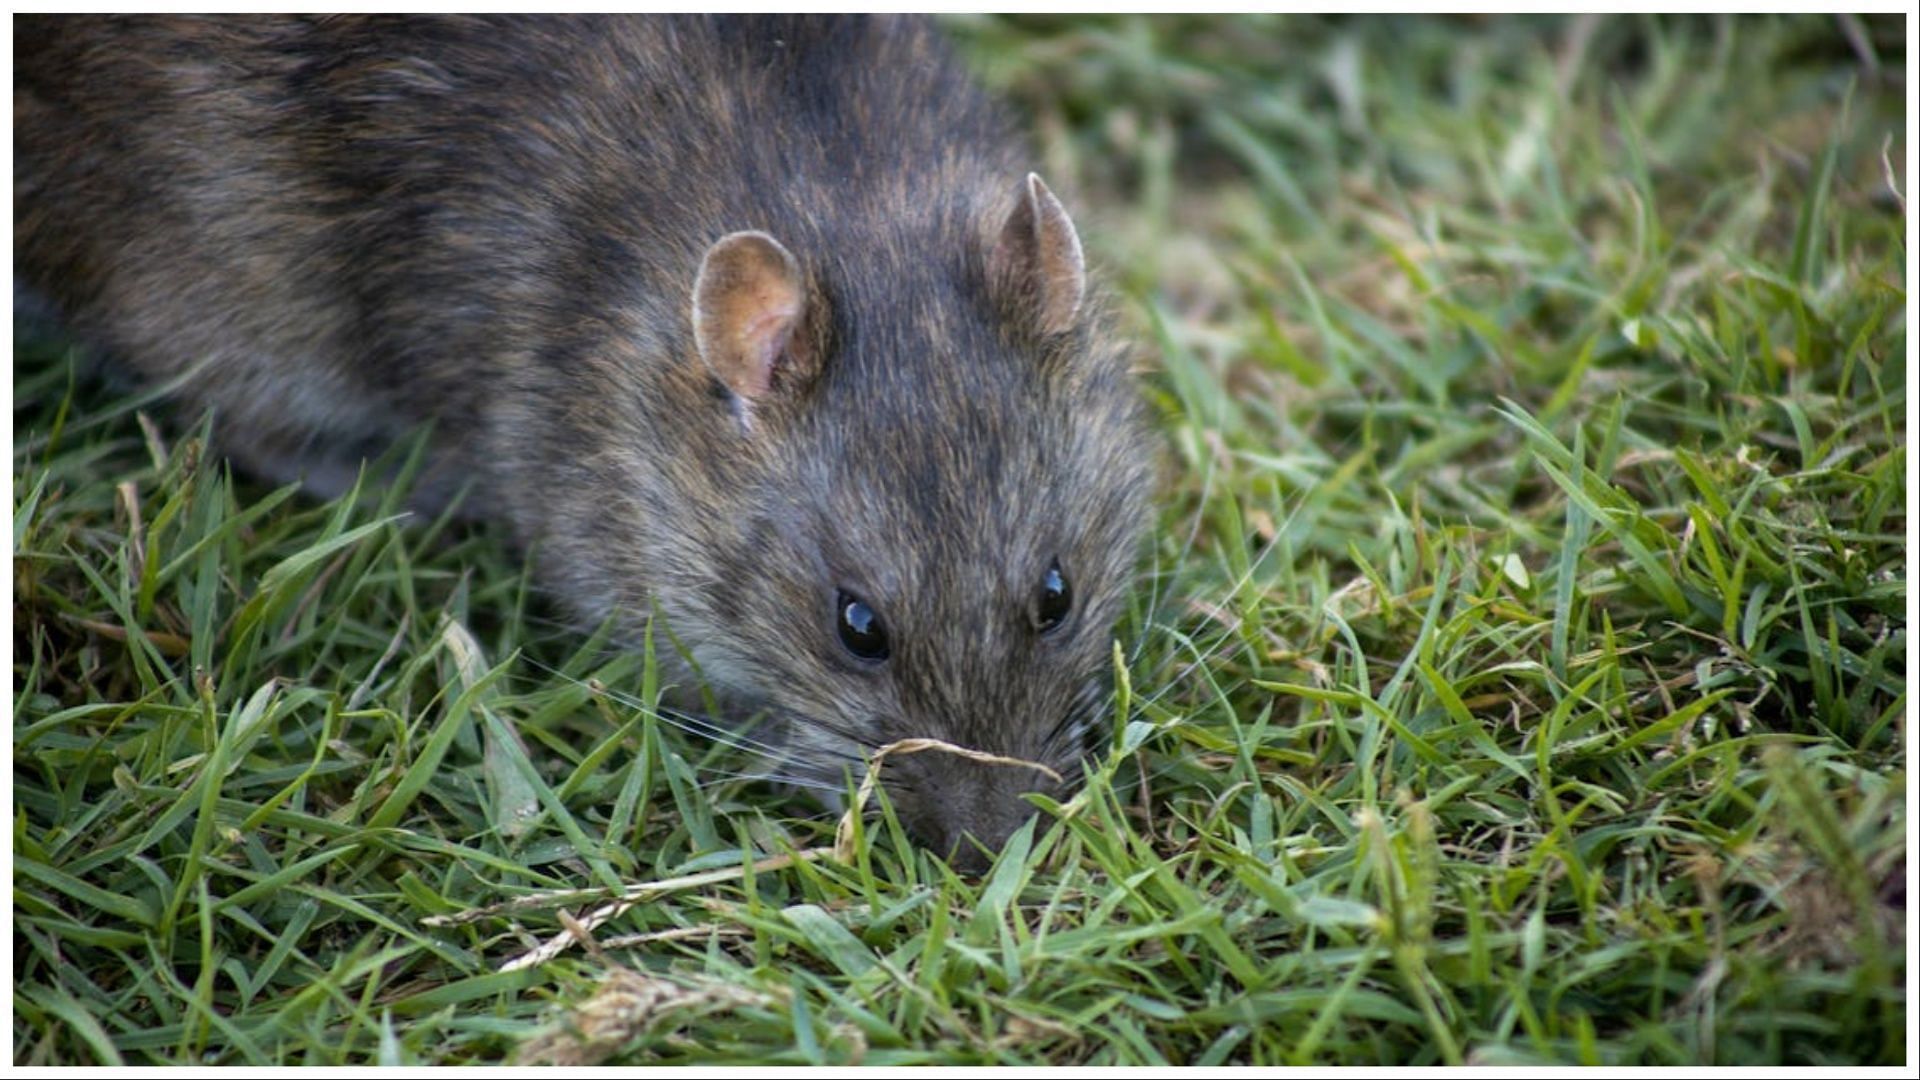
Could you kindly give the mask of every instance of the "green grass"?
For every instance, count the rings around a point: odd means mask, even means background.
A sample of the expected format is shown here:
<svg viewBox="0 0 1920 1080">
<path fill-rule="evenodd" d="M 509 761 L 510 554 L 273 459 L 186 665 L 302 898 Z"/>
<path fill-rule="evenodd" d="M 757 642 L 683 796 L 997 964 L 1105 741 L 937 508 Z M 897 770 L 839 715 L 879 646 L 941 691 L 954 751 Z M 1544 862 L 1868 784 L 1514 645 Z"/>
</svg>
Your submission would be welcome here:
<svg viewBox="0 0 1920 1080">
<path fill-rule="evenodd" d="M 990 875 L 966 881 L 870 820 L 852 865 L 818 861 L 655 896 L 594 931 L 604 948 L 505 973 L 499 965 L 562 929 L 549 908 L 436 927 L 422 920 L 544 889 L 622 887 L 831 842 L 833 822 L 806 803 L 745 778 L 752 761 L 664 723 L 651 659 L 564 629 L 496 535 L 400 514 L 391 491 L 323 504 L 228 476 L 195 432 L 76 377 L 59 343 L 18 344 L 14 381 L 14 1048 L 15 1062 L 494 1062 L 522 1056 L 639 1062 L 1096 1063 L 1899 1063 L 1906 1057 L 1907 219 L 1881 163 L 1903 160 L 1905 34 L 1898 20 L 1746 19 L 954 20 L 982 75 L 1025 111 L 1097 257 L 1124 292 L 1167 449 L 1161 522 L 1123 645 L 1115 740 L 1080 796 L 1016 837 Z"/>
</svg>

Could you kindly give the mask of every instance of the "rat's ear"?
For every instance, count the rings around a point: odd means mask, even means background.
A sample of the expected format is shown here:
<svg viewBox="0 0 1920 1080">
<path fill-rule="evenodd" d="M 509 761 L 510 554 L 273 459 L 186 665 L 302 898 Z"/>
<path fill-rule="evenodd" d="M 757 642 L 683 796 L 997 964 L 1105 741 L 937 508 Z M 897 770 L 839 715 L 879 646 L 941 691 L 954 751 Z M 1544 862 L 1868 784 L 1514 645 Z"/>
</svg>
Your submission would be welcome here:
<svg viewBox="0 0 1920 1080">
<path fill-rule="evenodd" d="M 805 285 L 797 261 L 776 239 L 759 231 L 741 231 L 725 236 L 706 251 L 694 285 L 692 317 L 697 347 L 706 365 L 731 391 L 747 410 L 771 394 L 777 374 L 805 375 L 811 366 L 800 330 L 805 308 Z"/>
<path fill-rule="evenodd" d="M 988 267 L 993 286 L 1020 306 L 1033 311 L 1038 331 L 1046 335 L 1071 330 L 1086 294 L 1086 280 L 1083 253 L 1077 233 L 1064 207 L 1036 174 L 1027 175 L 1014 206 L 990 252 Z"/>
</svg>

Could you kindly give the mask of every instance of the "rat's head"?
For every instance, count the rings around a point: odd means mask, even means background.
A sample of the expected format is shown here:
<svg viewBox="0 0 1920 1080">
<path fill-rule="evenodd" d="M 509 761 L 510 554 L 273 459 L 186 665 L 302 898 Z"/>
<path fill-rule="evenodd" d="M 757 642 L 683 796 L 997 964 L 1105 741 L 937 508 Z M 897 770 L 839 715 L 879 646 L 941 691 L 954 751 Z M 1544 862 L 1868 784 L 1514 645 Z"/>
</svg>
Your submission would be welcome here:
<svg viewBox="0 0 1920 1080">
<path fill-rule="evenodd" d="M 767 233 L 732 233 L 707 252 L 694 293 L 697 344 L 729 414 L 740 512 L 715 543 L 713 580 L 698 592 L 694 654 L 713 683 L 772 716 L 789 757 L 786 768 L 835 785 L 877 747 L 905 738 L 928 738 L 1049 767 L 1066 779 L 1063 786 L 1033 768 L 987 764 L 936 751 L 888 758 L 881 780 L 902 819 L 920 841 L 971 866 L 1000 842 L 1032 813 L 1025 792 L 1061 795 L 1105 725 L 1114 625 L 1131 587 L 1138 540 L 1148 516 L 1150 473 L 1135 389 L 1089 298 L 1079 242 L 1065 210 L 1037 177 L 1028 177 L 1007 201 L 953 234 L 952 251 L 915 251 L 884 266 L 824 257 L 810 266 Z"/>
</svg>

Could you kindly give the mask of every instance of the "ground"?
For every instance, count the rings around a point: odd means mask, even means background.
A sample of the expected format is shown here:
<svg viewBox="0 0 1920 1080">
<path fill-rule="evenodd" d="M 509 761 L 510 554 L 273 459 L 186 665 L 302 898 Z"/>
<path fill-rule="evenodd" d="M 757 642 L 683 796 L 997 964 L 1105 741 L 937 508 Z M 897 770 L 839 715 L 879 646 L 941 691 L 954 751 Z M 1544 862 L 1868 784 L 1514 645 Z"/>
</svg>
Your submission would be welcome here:
<svg viewBox="0 0 1920 1080">
<path fill-rule="evenodd" d="M 1898 18 L 954 18 L 948 24 L 981 74 L 1037 132 L 1040 171 L 1072 204 L 1093 261 L 1117 288 L 1164 445 L 1158 528 L 1121 641 L 1113 739 L 1076 799 L 1047 809 L 981 880 L 958 878 L 877 818 L 854 836 L 851 862 L 745 863 L 833 843 L 831 816 L 742 774 L 751 759 L 667 726 L 652 661 L 559 626 L 511 551 L 488 530 L 400 517 L 393 491 L 325 503 L 232 477 L 143 401 L 77 379 L 62 341 L 18 336 L 14 378 L 13 1060 L 20 1062 L 1496 1063 L 1898 1063 L 1906 1059 L 1907 520 L 1906 33 Z M 424 920 L 556 888 L 601 890 L 564 906 L 578 925 L 608 889 L 700 874 L 655 891 L 543 965 L 501 967 L 565 930 L 552 903 L 436 926 Z"/>
</svg>

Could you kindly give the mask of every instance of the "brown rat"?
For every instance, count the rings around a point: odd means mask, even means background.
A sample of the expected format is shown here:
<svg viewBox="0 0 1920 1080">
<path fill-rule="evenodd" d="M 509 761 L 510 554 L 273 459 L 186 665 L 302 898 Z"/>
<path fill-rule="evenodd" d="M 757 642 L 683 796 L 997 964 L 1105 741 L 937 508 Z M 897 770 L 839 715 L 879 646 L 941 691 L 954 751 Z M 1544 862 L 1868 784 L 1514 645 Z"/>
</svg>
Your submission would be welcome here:
<svg viewBox="0 0 1920 1080">
<path fill-rule="evenodd" d="M 1138 399 L 1086 276 L 1076 230 L 1003 119 L 923 21 L 846 19 L 140 18 L 15 19 L 15 266 L 101 353 L 216 413 L 218 438 L 252 470 L 335 490 L 395 438 L 433 422 L 427 505 L 466 485 L 468 511 L 502 521 L 537 552 L 544 583 L 584 621 L 610 618 L 633 643 L 657 610 L 733 717 L 764 713 L 793 770 L 834 784 L 876 746 L 916 735 L 1048 765 L 1071 779 L 1102 718 L 1114 623 L 1129 590 L 1150 480 Z M 1052 787 L 1038 772 L 929 753 L 889 760 L 883 782 L 916 838 L 971 863 L 1029 816 L 1023 793 Z"/>
</svg>

